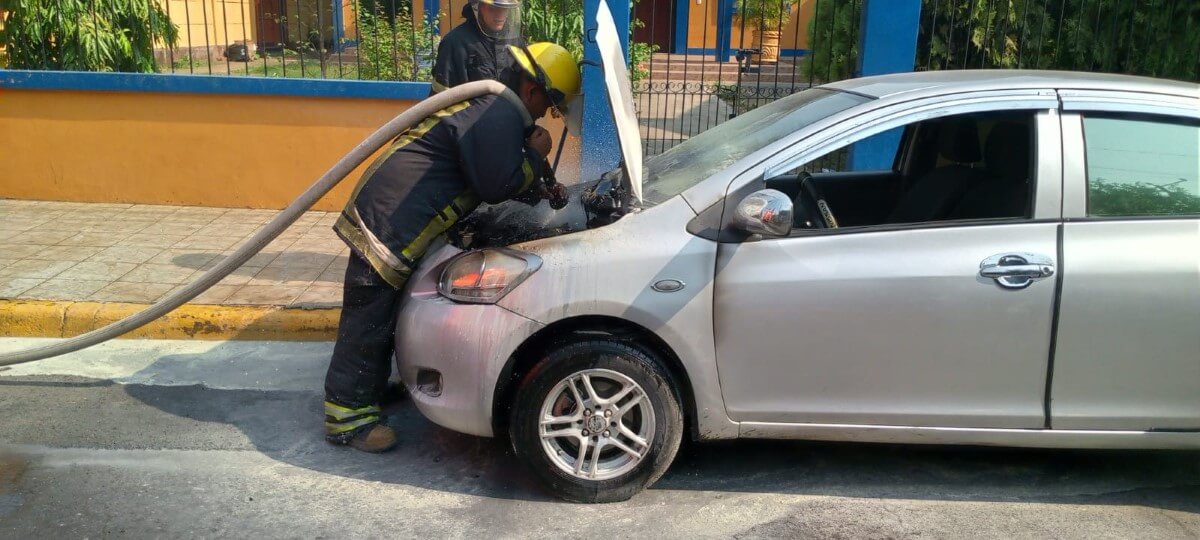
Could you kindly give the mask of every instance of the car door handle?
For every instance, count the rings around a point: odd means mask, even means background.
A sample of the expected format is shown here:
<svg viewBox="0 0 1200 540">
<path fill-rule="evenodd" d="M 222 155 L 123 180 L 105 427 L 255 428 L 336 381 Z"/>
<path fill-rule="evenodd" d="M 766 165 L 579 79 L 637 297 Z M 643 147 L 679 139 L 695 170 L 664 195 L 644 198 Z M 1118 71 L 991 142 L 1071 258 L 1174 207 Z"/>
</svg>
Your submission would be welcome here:
<svg viewBox="0 0 1200 540">
<path fill-rule="evenodd" d="M 1054 263 L 1050 258 L 1043 255 L 1028 253 L 1005 253 L 991 256 L 981 262 L 979 274 L 983 278 L 993 279 L 1002 287 L 1012 289 L 1023 289 L 1030 285 L 1036 280 L 1052 276 L 1055 271 Z"/>
</svg>

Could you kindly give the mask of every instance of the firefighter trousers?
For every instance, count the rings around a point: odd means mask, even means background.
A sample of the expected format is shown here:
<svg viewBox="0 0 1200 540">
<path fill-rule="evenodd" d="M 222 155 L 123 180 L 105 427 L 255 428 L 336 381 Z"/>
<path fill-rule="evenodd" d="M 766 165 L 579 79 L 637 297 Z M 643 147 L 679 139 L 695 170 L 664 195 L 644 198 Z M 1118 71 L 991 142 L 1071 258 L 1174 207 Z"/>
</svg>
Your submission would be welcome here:
<svg viewBox="0 0 1200 540">
<path fill-rule="evenodd" d="M 381 420 L 379 404 L 391 373 L 394 350 L 395 324 L 402 292 L 386 282 L 369 264 L 352 250 L 345 276 L 342 311 L 340 317 L 337 339 L 325 381 L 325 402 L 326 430 L 329 437 L 348 437 Z"/>
</svg>

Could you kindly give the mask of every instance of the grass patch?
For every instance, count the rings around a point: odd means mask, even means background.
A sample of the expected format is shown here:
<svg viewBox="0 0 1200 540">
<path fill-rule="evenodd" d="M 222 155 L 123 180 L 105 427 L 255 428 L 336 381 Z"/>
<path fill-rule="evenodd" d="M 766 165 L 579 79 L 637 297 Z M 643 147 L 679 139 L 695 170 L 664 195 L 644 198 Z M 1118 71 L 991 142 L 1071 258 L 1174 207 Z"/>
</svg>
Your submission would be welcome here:
<svg viewBox="0 0 1200 540">
<path fill-rule="evenodd" d="M 285 57 L 273 56 L 263 56 L 247 61 L 227 61 L 223 58 L 214 57 L 210 60 L 203 55 L 196 55 L 190 58 L 185 55 L 176 58 L 174 62 L 164 62 L 159 64 L 160 73 L 175 74 L 222 75 L 285 78 L 340 79 L 359 80 L 359 70 L 357 61 L 350 59 L 344 59 L 339 63 L 336 57 L 326 59 L 323 67 L 321 60 L 315 57 L 305 57 L 302 61 L 297 55 L 289 55 Z"/>
</svg>

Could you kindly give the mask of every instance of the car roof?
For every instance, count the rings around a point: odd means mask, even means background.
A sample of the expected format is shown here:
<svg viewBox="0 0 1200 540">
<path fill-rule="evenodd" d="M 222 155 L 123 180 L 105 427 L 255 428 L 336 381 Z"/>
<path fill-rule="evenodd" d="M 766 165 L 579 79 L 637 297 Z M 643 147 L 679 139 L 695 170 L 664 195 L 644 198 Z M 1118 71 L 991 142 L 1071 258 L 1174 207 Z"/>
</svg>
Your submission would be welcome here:
<svg viewBox="0 0 1200 540">
<path fill-rule="evenodd" d="M 940 94 L 1007 89 L 1044 88 L 1090 90 L 1112 90 L 1200 97 L 1200 84 L 1144 77 L 1101 73 L 1034 70 L 942 70 L 883 75 L 844 80 L 828 84 L 821 87 L 852 92 L 876 98 L 882 98 L 903 94 L 936 95 Z"/>
</svg>

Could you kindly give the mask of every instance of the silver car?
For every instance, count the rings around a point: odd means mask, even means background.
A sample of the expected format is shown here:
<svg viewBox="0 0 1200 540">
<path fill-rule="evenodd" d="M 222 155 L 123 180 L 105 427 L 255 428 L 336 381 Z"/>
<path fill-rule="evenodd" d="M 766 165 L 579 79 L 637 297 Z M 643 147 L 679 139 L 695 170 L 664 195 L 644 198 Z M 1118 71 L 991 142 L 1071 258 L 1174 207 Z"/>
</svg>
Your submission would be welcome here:
<svg viewBox="0 0 1200 540">
<path fill-rule="evenodd" d="M 573 204 L 559 211 L 513 203 L 481 209 L 447 244 L 432 252 L 415 275 L 397 327 L 398 369 L 421 413 L 448 429 L 485 437 L 508 435 L 519 459 L 556 495 L 578 502 L 625 500 L 658 479 L 670 465 L 683 436 L 699 440 L 750 438 L 1090 448 L 1200 448 L 1200 85 L 1123 76 L 1035 71 L 952 71 L 860 78 L 817 87 L 753 110 L 642 162 L 626 83 L 611 93 L 626 159 L 619 170 L 574 188 Z M 609 77 L 624 77 L 604 31 L 599 36 Z"/>
</svg>

